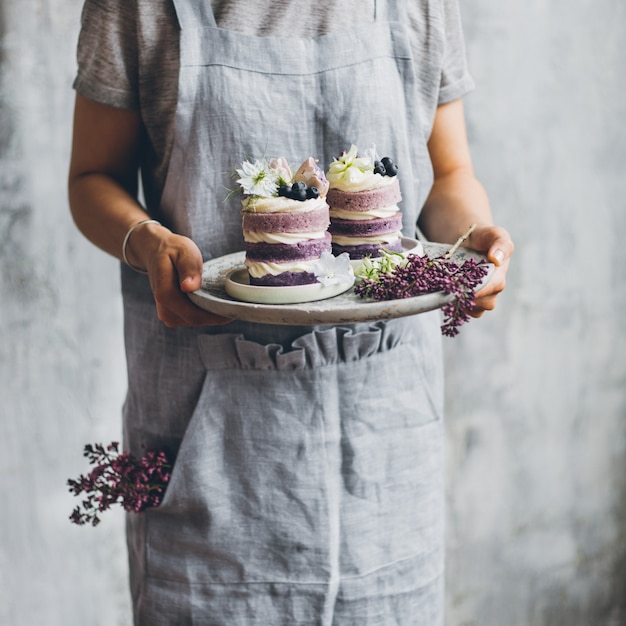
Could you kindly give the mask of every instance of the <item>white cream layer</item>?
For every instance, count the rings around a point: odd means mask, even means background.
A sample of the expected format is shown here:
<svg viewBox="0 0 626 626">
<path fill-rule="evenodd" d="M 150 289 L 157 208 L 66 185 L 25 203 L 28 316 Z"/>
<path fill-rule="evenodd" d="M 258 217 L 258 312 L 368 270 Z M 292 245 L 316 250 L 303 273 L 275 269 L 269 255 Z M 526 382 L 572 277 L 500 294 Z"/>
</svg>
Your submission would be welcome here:
<svg viewBox="0 0 626 626">
<path fill-rule="evenodd" d="M 331 173 L 326 174 L 332 188 L 347 192 L 353 192 L 371 190 L 382 188 L 394 184 L 396 177 L 384 176 L 377 174 L 370 170 L 364 172 L 356 168 L 350 168 L 349 170 L 342 172 L 338 176 Z"/>
<path fill-rule="evenodd" d="M 394 242 L 401 237 L 401 232 L 394 232 L 385 234 L 377 235 L 366 237 L 367 236 L 352 237 L 341 235 L 332 235 L 332 240 L 334 244 L 345 246 L 353 246 L 367 244 L 386 244 Z"/>
<path fill-rule="evenodd" d="M 245 230 L 243 232 L 245 242 L 250 243 L 266 243 L 275 244 L 279 243 L 290 244 L 294 244 L 311 240 L 324 239 L 326 231 L 319 231 L 292 233 L 282 232 L 278 233 L 264 232 L 260 232 Z"/>
<path fill-rule="evenodd" d="M 313 211 L 327 206 L 325 198 L 316 198 L 303 201 L 299 201 L 283 197 L 273 197 L 269 198 L 254 196 L 250 196 L 242 201 L 243 211 L 253 213 L 280 213 L 284 212 L 293 213 L 304 213 Z"/>
<path fill-rule="evenodd" d="M 246 259 L 244 262 L 251 276 L 255 278 L 259 278 L 268 274 L 275 276 L 285 272 L 309 272 L 314 273 L 314 267 L 318 260 L 316 259 L 305 261 L 299 261 L 279 263 L 253 262 Z"/>
<path fill-rule="evenodd" d="M 392 206 L 362 211 L 339 209 L 335 209 L 331 208 L 329 213 L 332 218 L 351 220 L 360 221 L 365 219 L 384 218 L 388 218 L 394 216 L 399 210 L 397 205 L 392 205 Z"/>
</svg>

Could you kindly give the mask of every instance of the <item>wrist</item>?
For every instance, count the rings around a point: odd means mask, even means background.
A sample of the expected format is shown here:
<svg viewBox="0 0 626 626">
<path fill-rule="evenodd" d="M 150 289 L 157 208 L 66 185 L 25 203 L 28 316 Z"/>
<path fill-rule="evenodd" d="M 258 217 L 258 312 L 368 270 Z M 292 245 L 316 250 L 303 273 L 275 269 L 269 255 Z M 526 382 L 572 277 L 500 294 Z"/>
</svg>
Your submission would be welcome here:
<svg viewBox="0 0 626 626">
<path fill-rule="evenodd" d="M 130 227 L 125 236 L 122 247 L 122 255 L 124 262 L 137 272 L 147 274 L 150 260 L 157 250 L 160 245 L 165 232 L 169 233 L 170 231 L 155 220 L 149 218 L 135 223 Z"/>
</svg>

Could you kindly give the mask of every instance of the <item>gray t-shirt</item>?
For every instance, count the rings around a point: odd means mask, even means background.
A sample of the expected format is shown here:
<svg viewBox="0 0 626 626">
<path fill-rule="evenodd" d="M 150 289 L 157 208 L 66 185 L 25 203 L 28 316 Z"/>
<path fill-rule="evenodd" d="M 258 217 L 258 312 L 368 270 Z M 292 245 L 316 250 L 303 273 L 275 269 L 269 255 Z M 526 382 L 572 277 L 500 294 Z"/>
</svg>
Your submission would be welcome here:
<svg viewBox="0 0 626 626">
<path fill-rule="evenodd" d="M 139 110 L 146 130 L 147 139 L 141 156 L 145 199 L 149 209 L 157 208 L 165 181 L 173 139 L 178 83 L 179 57 L 179 26 L 172 0 L 86 0 L 82 15 L 82 25 L 78 46 L 78 71 L 74 86 L 77 92 L 88 99 L 119 108 Z M 418 107 L 425 137 L 429 137 L 437 105 L 452 101 L 466 94 L 474 86 L 467 67 L 458 0 L 408 0 L 408 26 L 419 86 Z M 258 36 L 314 37 L 351 28 L 375 20 L 376 0 L 321 0 L 315 3 L 289 0 L 210 0 L 219 27 Z M 433 74 L 430 63 L 420 67 L 419 58 L 439 59 L 440 74 Z"/>
</svg>

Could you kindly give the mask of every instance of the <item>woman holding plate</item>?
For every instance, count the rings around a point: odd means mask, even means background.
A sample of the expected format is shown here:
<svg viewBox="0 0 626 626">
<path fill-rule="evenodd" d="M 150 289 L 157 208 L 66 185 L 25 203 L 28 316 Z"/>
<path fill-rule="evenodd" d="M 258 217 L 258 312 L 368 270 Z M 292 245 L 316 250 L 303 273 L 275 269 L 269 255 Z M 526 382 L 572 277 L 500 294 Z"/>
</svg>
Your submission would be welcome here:
<svg viewBox="0 0 626 626">
<path fill-rule="evenodd" d="M 417 223 L 430 240 L 451 243 L 475 223 L 468 246 L 485 254 L 497 267 L 488 285 L 479 293 L 472 316 L 493 308 L 503 286 L 513 245 L 505 229 L 494 227 L 486 194 L 472 172 L 461 99 L 472 87 L 465 60 L 457 0 L 306 2 L 230 0 L 86 0 L 79 43 L 74 135 L 69 185 L 71 210 L 79 229 L 100 248 L 121 259 L 129 390 L 124 408 L 125 447 L 130 450 L 164 449 L 177 456 L 162 505 L 127 519 L 131 587 L 136 624 L 290 625 L 442 625 L 444 564 L 443 381 L 439 316 L 436 311 L 397 320 L 332 326 L 291 326 L 230 321 L 196 307 L 186 295 L 201 286 L 202 263 L 242 249 L 239 200 L 228 195 L 231 171 L 247 158 L 280 155 L 295 163 L 313 154 L 324 165 L 351 144 L 379 147 L 401 166 L 404 232 L 413 234 Z"/>
</svg>

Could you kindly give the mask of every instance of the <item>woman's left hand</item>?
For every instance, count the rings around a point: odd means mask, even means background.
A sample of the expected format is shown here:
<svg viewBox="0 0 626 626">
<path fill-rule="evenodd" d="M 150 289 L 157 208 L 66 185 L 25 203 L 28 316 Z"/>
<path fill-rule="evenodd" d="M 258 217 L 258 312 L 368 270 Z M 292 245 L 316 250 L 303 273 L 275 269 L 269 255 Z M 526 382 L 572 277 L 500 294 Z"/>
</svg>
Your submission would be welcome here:
<svg viewBox="0 0 626 626">
<path fill-rule="evenodd" d="M 485 311 L 489 311 L 495 308 L 498 295 L 504 290 L 506 283 L 506 276 L 514 249 L 514 244 L 509 234 L 504 228 L 496 226 L 476 226 L 465 246 L 486 254 L 489 261 L 495 264 L 495 269 L 489 283 L 476 293 L 475 306 L 467 313 L 473 317 L 480 317 Z"/>
<path fill-rule="evenodd" d="M 514 245 L 509 234 L 504 228 L 493 225 L 489 201 L 484 188 L 475 176 L 466 131 L 462 99 L 438 106 L 428 145 L 434 176 L 433 186 L 420 214 L 419 227 L 429 240 L 453 244 L 462 233 L 472 224 L 477 224 L 464 246 L 485 254 L 496 267 L 488 284 L 477 292 L 474 307 L 466 312 L 473 317 L 480 317 L 484 312 L 495 308 L 497 297 L 505 288 L 507 272 Z"/>
</svg>

